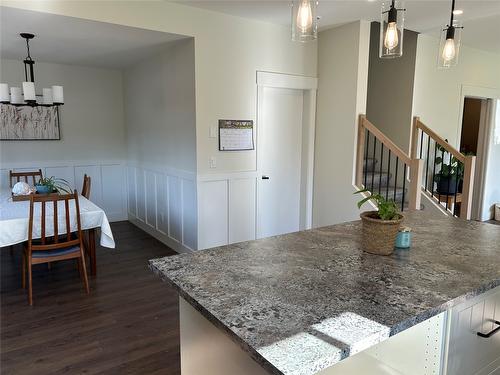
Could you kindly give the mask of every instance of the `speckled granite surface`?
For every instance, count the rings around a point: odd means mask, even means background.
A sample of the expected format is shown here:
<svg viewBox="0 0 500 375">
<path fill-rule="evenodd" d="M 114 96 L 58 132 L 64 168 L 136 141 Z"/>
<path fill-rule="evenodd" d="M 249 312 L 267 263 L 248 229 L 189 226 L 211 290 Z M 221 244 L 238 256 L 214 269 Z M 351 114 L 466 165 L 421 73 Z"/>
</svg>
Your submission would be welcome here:
<svg viewBox="0 0 500 375">
<path fill-rule="evenodd" d="M 360 221 L 231 245 L 199 252 L 152 260 L 149 265 L 160 277 L 174 285 L 182 296 L 219 328 L 223 330 L 258 362 L 272 374 L 307 375 L 313 374 L 451 307 L 465 300 L 500 285 L 500 226 L 443 218 L 434 218 L 423 212 L 406 213 L 405 225 L 412 227 L 414 234 L 412 250 L 397 250 L 392 256 L 386 257 L 364 253 L 360 248 Z"/>
</svg>

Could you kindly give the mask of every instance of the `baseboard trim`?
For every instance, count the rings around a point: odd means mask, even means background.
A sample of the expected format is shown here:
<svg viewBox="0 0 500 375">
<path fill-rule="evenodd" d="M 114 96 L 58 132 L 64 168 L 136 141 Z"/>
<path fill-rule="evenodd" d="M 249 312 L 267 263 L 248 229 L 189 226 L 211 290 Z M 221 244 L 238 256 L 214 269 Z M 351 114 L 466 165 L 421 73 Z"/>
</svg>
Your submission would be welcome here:
<svg viewBox="0 0 500 375">
<path fill-rule="evenodd" d="M 190 253 L 194 252 L 194 250 L 173 239 L 153 228 L 147 224 L 143 221 L 130 214 L 129 213 L 128 219 L 131 223 L 143 230 L 178 253 Z"/>
</svg>

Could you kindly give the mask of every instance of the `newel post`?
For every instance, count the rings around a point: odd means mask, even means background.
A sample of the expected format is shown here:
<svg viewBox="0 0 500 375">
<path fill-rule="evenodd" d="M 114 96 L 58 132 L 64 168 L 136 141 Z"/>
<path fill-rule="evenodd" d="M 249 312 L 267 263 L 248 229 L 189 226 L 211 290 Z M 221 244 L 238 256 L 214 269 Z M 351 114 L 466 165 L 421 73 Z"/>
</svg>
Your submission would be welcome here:
<svg viewBox="0 0 500 375">
<path fill-rule="evenodd" d="M 365 115 L 360 114 L 358 120 L 357 144 L 356 161 L 356 168 L 355 183 L 358 188 L 361 188 L 363 184 L 363 167 L 364 163 L 365 143 L 365 124 L 364 126 Z"/>
<path fill-rule="evenodd" d="M 471 218 L 472 200 L 475 171 L 475 166 L 476 156 L 465 156 L 464 165 L 463 187 L 462 192 L 462 199 L 460 211 L 460 218 L 470 220 Z"/>
<path fill-rule="evenodd" d="M 421 210 L 421 190 L 423 174 L 424 160 L 422 159 L 411 159 L 410 174 L 410 189 L 409 210 Z"/>
</svg>

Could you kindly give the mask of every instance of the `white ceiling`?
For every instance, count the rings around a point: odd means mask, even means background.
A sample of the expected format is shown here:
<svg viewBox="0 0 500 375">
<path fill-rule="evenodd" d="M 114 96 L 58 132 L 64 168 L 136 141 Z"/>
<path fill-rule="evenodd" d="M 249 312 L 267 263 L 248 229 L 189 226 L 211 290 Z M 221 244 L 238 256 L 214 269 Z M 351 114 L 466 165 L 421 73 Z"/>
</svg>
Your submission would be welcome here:
<svg viewBox="0 0 500 375">
<path fill-rule="evenodd" d="M 35 61 L 51 62 L 110 68 L 124 68 L 142 60 L 159 52 L 167 43 L 184 38 L 183 36 L 147 30 L 56 15 L 4 7 L 0 7 L 0 54 L 1 58 L 21 60 L 26 56 L 26 43 L 19 35 L 22 31 L 36 34 L 35 39 L 30 42 L 31 54 Z"/>
<path fill-rule="evenodd" d="M 465 12 L 459 17 L 464 21 L 463 43 L 473 47 L 500 53 L 500 0 L 456 0 L 456 9 L 461 9 Z M 289 26 L 291 21 L 290 0 L 177 0 L 178 3 L 247 18 Z M 360 19 L 375 21 L 380 20 L 381 1 L 363 0 L 319 0 L 318 15 L 321 16 L 320 25 L 322 29 Z M 438 35 L 440 27 L 449 22 L 451 0 L 406 0 L 405 5 L 407 10 L 406 17 L 406 28 L 423 33 Z"/>
</svg>

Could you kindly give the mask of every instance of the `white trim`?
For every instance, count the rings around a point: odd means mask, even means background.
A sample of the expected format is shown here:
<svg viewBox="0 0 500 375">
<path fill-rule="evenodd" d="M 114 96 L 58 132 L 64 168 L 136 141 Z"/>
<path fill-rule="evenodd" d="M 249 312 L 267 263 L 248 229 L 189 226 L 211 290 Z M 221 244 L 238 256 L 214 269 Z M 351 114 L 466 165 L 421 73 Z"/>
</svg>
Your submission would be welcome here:
<svg viewBox="0 0 500 375">
<path fill-rule="evenodd" d="M 256 237 L 260 238 L 259 228 L 260 224 L 259 202 L 259 179 L 262 169 L 262 161 L 260 156 L 259 147 L 261 142 L 262 132 L 259 132 L 259 126 L 263 121 L 261 108 L 263 104 L 263 92 L 266 87 L 303 90 L 311 95 L 304 95 L 304 102 L 303 107 L 309 108 L 309 117 L 303 119 L 303 127 L 306 127 L 308 136 L 308 149 L 307 155 L 303 155 L 307 160 L 306 205 L 305 229 L 312 229 L 313 207 L 313 187 L 314 165 L 315 137 L 316 107 L 316 98 L 318 79 L 314 77 L 310 77 L 268 72 L 257 71 L 257 112 L 256 145 L 257 171 L 255 178 L 257 178 L 256 191 L 256 216 L 255 229 Z"/>
<path fill-rule="evenodd" d="M 316 90 L 318 85 L 318 79 L 314 77 L 303 76 L 269 72 L 257 71 L 257 85 L 262 87 L 285 88 L 289 89 L 310 90 Z"/>
<path fill-rule="evenodd" d="M 206 174 L 198 175 L 197 180 L 198 182 L 219 181 L 239 179 L 254 178 L 258 177 L 257 171 L 243 171 L 239 172 L 232 172 L 220 173 Z"/>
</svg>

